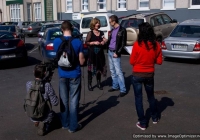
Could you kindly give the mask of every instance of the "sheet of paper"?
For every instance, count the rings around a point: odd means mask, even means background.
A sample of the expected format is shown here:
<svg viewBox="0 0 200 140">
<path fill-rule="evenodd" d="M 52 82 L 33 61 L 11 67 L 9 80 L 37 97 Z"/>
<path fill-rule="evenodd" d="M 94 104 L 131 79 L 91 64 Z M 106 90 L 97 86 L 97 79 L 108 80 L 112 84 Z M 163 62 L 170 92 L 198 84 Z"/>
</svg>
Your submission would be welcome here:
<svg viewBox="0 0 200 140">
<path fill-rule="evenodd" d="M 134 46 L 125 46 L 125 50 L 130 54 L 132 53 L 132 47 Z"/>
</svg>

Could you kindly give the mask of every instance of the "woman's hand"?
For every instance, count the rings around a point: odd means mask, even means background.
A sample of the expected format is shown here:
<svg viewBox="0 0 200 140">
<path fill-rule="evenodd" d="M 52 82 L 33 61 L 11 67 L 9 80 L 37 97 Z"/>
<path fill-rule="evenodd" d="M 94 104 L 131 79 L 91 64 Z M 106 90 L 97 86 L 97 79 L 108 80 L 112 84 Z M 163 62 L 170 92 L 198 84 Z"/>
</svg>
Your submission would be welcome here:
<svg viewBox="0 0 200 140">
<path fill-rule="evenodd" d="M 99 44 L 104 45 L 105 45 L 105 42 L 103 41 Z"/>
<path fill-rule="evenodd" d="M 100 45 L 100 42 L 96 41 L 93 43 L 96 45 Z"/>
</svg>

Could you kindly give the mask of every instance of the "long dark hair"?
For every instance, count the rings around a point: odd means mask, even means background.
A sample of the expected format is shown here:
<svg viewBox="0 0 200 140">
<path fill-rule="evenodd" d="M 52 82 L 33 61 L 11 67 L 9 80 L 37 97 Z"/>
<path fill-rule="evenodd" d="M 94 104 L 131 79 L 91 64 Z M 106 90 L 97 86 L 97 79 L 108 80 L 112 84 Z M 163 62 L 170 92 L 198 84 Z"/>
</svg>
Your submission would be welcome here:
<svg viewBox="0 0 200 140">
<path fill-rule="evenodd" d="M 139 28 L 138 41 L 139 45 L 143 42 L 144 42 L 147 49 L 147 50 L 151 50 L 150 49 L 148 45 L 148 42 L 151 42 L 153 44 L 153 48 L 155 51 L 157 46 L 156 43 L 156 36 L 154 32 L 153 27 L 148 23 L 147 22 L 139 24 Z"/>
</svg>

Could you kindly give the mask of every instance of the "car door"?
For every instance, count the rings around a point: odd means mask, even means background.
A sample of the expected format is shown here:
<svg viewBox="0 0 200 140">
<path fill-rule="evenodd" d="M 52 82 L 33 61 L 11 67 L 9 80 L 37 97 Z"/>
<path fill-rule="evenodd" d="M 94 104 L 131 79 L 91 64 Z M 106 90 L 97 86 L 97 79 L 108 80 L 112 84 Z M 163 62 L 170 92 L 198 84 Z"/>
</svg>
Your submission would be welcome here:
<svg viewBox="0 0 200 140">
<path fill-rule="evenodd" d="M 169 36 L 169 35 L 175 27 L 176 27 L 177 23 L 173 23 L 171 18 L 167 15 L 166 14 L 162 14 L 163 22 L 164 20 L 165 27 L 167 30 L 167 36 Z"/>
<path fill-rule="evenodd" d="M 154 18 L 155 24 L 156 26 L 155 27 L 157 30 L 158 31 L 162 34 L 162 39 L 166 38 L 168 35 L 168 29 L 167 29 L 165 24 L 161 15 L 156 15 Z"/>
</svg>

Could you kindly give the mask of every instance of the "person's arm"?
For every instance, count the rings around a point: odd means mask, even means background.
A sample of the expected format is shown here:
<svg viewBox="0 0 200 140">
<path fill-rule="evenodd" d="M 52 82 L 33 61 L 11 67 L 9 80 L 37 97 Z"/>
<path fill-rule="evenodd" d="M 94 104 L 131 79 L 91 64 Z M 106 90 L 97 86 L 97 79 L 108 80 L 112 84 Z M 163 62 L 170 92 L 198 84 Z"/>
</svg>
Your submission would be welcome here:
<svg viewBox="0 0 200 140">
<path fill-rule="evenodd" d="M 88 32 L 85 42 L 85 44 L 89 45 L 87 46 L 93 45 L 97 45 L 97 42 L 95 41 L 89 41 L 91 40 L 92 32 L 91 30 L 90 32 Z"/>
<path fill-rule="evenodd" d="M 161 65 L 163 61 L 162 58 L 162 51 L 160 47 L 160 45 L 161 44 L 157 43 L 157 53 L 156 64 Z"/>
<path fill-rule="evenodd" d="M 51 103 L 53 106 L 57 106 L 59 102 L 58 97 L 57 97 L 53 88 L 51 84 L 50 83 L 46 83 L 45 86 L 45 94 L 43 94 L 48 96 L 49 97 L 45 97 L 43 98 L 49 99 Z"/>
<path fill-rule="evenodd" d="M 85 61 L 85 58 L 83 52 L 83 45 L 81 41 L 80 45 L 79 58 L 80 65 L 83 65 Z"/>
<path fill-rule="evenodd" d="M 127 37 L 127 32 L 125 28 L 124 28 L 122 32 L 122 42 L 121 46 L 117 52 L 116 51 L 117 56 L 119 53 L 120 55 L 123 49 L 126 45 Z"/>
<path fill-rule="evenodd" d="M 135 42 L 133 46 L 131 55 L 130 56 L 130 63 L 131 65 L 135 65 L 137 58 L 137 44 L 139 43 Z"/>
</svg>

